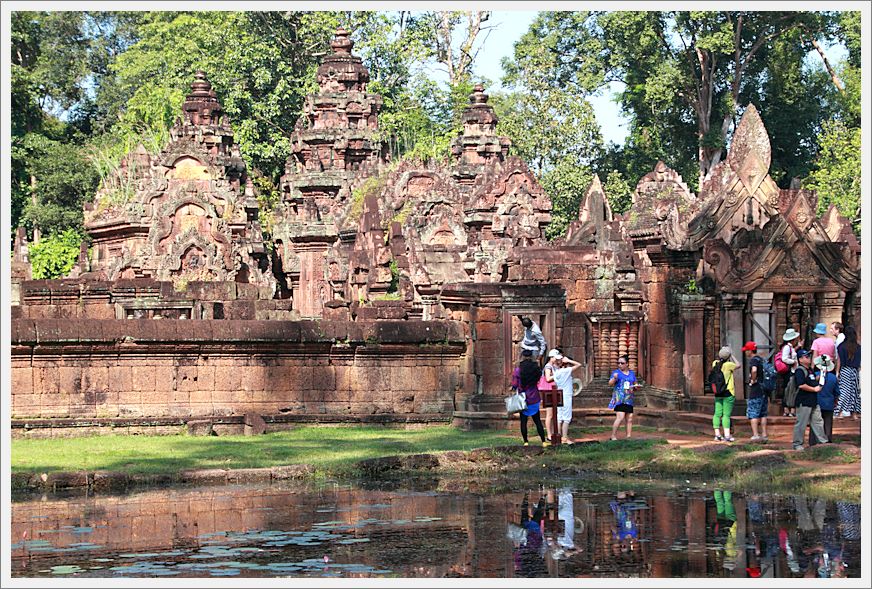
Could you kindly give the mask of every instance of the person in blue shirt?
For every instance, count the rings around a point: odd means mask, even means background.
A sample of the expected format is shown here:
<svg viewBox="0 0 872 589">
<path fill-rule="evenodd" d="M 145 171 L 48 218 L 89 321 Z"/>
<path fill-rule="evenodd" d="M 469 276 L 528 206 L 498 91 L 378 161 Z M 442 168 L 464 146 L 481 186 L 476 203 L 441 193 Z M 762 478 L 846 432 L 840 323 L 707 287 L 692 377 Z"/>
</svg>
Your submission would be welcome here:
<svg viewBox="0 0 872 589">
<path fill-rule="evenodd" d="M 647 508 L 644 501 L 636 498 L 633 491 L 628 492 L 618 491 L 614 500 L 608 504 L 616 519 L 611 529 L 612 543 L 612 551 L 613 557 L 638 551 L 639 540 L 638 510 Z"/>
<path fill-rule="evenodd" d="M 629 359 L 627 355 L 623 355 L 618 358 L 618 368 L 612 372 L 609 385 L 613 387 L 613 393 L 608 408 L 615 410 L 616 418 L 613 424 L 611 440 L 617 440 L 617 431 L 622 422 L 626 419 L 626 437 L 630 439 L 632 432 L 632 423 L 635 391 L 639 388 L 634 371 L 629 369 Z"/>
<path fill-rule="evenodd" d="M 824 432 L 828 440 L 832 443 L 832 435 L 834 411 L 839 391 L 838 386 L 838 379 L 834 373 L 835 365 L 832 359 L 826 355 L 821 355 L 814 358 L 815 376 L 820 383 L 821 372 L 825 374 L 823 387 L 817 395 L 817 400 L 824 426 Z M 809 435 L 809 445 L 812 446 L 820 443 L 813 430 Z"/>
</svg>

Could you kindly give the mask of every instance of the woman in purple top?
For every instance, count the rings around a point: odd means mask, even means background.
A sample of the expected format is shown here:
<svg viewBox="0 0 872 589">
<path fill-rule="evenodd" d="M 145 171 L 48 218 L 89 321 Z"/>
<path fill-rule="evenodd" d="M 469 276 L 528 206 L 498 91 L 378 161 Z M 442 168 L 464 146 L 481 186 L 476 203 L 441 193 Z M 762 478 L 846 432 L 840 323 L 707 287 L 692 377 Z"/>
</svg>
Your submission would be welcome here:
<svg viewBox="0 0 872 589">
<path fill-rule="evenodd" d="M 526 398 L 527 408 L 520 412 L 520 424 L 524 447 L 529 445 L 528 438 L 527 419 L 531 416 L 544 447 L 549 444 L 546 440 L 544 429 L 541 420 L 539 410 L 541 400 L 537 384 L 542 373 L 537 362 L 532 359 L 533 354 L 531 350 L 524 349 L 521 354 L 522 359 L 518 366 L 514 369 L 512 377 L 512 389 L 524 393 Z"/>
</svg>

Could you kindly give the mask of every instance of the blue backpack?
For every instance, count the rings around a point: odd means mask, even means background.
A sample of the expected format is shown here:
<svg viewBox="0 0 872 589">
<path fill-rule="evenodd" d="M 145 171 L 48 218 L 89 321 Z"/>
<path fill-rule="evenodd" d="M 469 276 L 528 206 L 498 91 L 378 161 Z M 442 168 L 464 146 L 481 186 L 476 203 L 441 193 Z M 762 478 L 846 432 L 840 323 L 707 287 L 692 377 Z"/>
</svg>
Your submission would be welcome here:
<svg viewBox="0 0 872 589">
<path fill-rule="evenodd" d="M 776 384 L 777 372 L 773 364 L 767 360 L 763 360 L 762 365 L 762 373 L 759 378 L 762 391 L 767 395 L 771 395 L 775 388 Z"/>
</svg>

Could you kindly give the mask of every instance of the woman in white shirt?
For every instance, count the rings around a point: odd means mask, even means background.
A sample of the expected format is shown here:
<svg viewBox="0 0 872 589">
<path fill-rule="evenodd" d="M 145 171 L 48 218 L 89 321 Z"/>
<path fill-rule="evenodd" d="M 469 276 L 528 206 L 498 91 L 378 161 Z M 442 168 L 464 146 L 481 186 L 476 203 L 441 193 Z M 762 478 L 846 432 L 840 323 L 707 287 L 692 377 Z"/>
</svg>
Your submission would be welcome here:
<svg viewBox="0 0 872 589">
<path fill-rule="evenodd" d="M 784 344 L 781 351 L 781 361 L 790 368 L 790 372 L 779 375 L 783 392 L 782 407 L 782 416 L 796 416 L 796 407 L 795 403 L 797 390 L 794 384 L 793 374 L 797 365 L 796 347 L 800 342 L 798 332 L 790 327 L 783 336 Z"/>
<path fill-rule="evenodd" d="M 563 406 L 557 408 L 558 427 L 565 444 L 572 445 L 573 441 L 569 438 L 568 433 L 569 424 L 572 418 L 573 382 L 572 372 L 582 365 L 579 363 L 564 356 L 556 349 L 549 354 L 556 352 L 551 359 L 557 361 L 552 366 L 551 378 L 557 387 L 562 390 Z M 548 373 L 546 373 L 546 379 L 548 379 Z"/>
</svg>

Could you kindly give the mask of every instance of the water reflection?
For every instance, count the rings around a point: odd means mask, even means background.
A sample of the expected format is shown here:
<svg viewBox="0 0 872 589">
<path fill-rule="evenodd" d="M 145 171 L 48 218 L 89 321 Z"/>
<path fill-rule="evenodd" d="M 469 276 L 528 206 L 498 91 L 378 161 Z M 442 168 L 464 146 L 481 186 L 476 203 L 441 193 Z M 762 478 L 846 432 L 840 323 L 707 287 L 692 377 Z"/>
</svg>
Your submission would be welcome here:
<svg viewBox="0 0 872 589">
<path fill-rule="evenodd" d="M 42 497 L 12 503 L 13 576 L 114 577 L 274 577 L 297 576 L 348 577 L 794 577 L 857 577 L 860 573 L 860 506 L 798 497 L 737 494 L 728 489 L 668 494 L 636 493 L 629 489 L 613 493 L 582 492 L 570 481 L 555 486 L 494 495 L 459 494 L 440 491 L 389 491 L 344 487 L 313 489 L 252 486 L 168 489 L 117 496 Z"/>
</svg>

